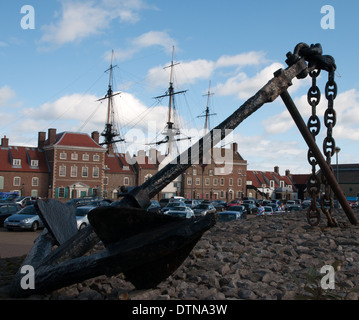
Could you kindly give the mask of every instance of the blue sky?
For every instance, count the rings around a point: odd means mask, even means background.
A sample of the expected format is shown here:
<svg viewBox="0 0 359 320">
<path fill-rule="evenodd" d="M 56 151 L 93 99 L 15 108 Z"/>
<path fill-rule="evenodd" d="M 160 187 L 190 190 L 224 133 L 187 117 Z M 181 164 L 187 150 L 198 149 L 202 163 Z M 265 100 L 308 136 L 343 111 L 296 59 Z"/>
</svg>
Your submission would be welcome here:
<svg viewBox="0 0 359 320">
<path fill-rule="evenodd" d="M 325 54 L 330 54 L 335 58 L 337 66 L 336 79 L 339 91 L 335 104 L 338 119 L 332 135 L 341 149 L 339 163 L 356 163 L 358 158 L 359 122 L 359 71 L 356 63 L 359 3 L 353 0 L 341 1 L 294 1 L 223 1 L 203 0 L 187 1 L 116 0 L 69 1 L 65 0 L 28 0 L 24 1 L 3 1 L 0 5 L 0 65 L 1 69 L 0 96 L 0 135 L 9 137 L 11 145 L 37 146 L 37 132 L 53 128 L 60 131 L 91 132 L 95 130 L 102 132 L 106 119 L 106 104 L 95 101 L 106 95 L 108 76 L 104 71 L 109 67 L 112 49 L 115 53 L 114 90 L 122 92 L 116 98 L 116 119 L 127 142 L 118 146 L 119 151 L 136 151 L 150 147 L 146 144 L 162 139 L 161 133 L 166 123 L 168 109 L 166 100 L 157 101 L 154 97 L 164 94 L 168 87 L 170 69 L 164 69 L 170 62 L 174 45 L 174 61 L 179 63 L 174 69 L 175 90 L 188 90 L 186 94 L 177 96 L 178 123 L 185 135 L 194 137 L 204 127 L 204 118 L 198 118 L 205 110 L 209 85 L 211 80 L 210 109 L 215 115 L 210 118 L 211 127 L 216 126 L 262 87 L 277 69 L 285 67 L 286 52 L 293 50 L 297 43 L 321 43 Z M 273 103 L 265 105 L 236 129 L 232 135 L 239 147 L 239 151 L 251 170 L 271 170 L 278 165 L 282 175 L 287 168 L 293 173 L 309 173 L 311 168 L 307 162 L 307 146 L 279 98 Z M 309 78 L 299 81 L 294 81 L 290 91 L 306 122 L 312 111 L 305 101 L 310 82 Z M 320 12 L 323 5 L 331 5 L 335 11 L 335 29 L 321 29 L 321 20 L 326 15 Z M 25 15 L 20 12 L 24 4 L 34 7 L 35 29 L 23 29 L 20 24 Z M 321 134 L 316 138 L 320 147 L 327 130 L 322 121 Z M 327 75 L 323 71 L 318 82 L 323 94 Z M 326 107 L 324 96 L 318 110 L 321 120 Z"/>
</svg>

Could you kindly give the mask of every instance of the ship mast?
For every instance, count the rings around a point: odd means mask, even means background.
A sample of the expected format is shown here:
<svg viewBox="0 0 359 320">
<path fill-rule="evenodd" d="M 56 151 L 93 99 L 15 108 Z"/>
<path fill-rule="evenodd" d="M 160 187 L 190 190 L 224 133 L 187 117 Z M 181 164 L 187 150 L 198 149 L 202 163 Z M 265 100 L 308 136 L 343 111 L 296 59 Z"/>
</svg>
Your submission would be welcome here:
<svg viewBox="0 0 359 320">
<path fill-rule="evenodd" d="M 207 133 L 208 128 L 209 124 L 209 117 L 213 115 L 217 115 L 214 113 L 210 114 L 209 105 L 209 100 L 211 95 L 213 95 L 210 90 L 211 90 L 211 81 L 209 81 L 209 86 L 208 93 L 204 96 L 207 96 L 207 102 L 205 114 L 204 116 L 198 116 L 198 118 L 201 117 L 205 117 L 205 122 L 204 131 L 205 129 L 204 135 L 208 134 Z"/>
<path fill-rule="evenodd" d="M 172 120 L 172 110 L 174 107 L 174 97 L 175 95 L 187 92 L 187 90 L 180 91 L 174 92 L 173 81 L 173 70 L 174 66 L 178 65 L 180 63 L 174 63 L 173 58 L 174 60 L 174 48 L 173 46 L 172 55 L 172 60 L 170 65 L 163 69 L 170 68 L 170 79 L 168 91 L 165 95 L 163 95 L 155 97 L 155 99 L 157 99 L 165 97 L 169 97 L 169 107 L 168 114 L 167 129 L 164 133 L 164 135 L 166 135 L 165 139 L 161 141 L 156 143 L 157 144 L 168 143 L 168 154 L 172 154 L 172 142 L 183 140 L 181 139 L 174 139 L 174 135 L 179 135 L 179 129 L 178 131 L 175 127 L 174 129 L 174 123 Z"/>
<path fill-rule="evenodd" d="M 112 55 L 110 68 L 104 72 L 109 72 L 109 82 L 108 89 L 107 93 L 104 98 L 97 100 L 99 101 L 107 99 L 108 101 L 107 120 L 104 131 L 100 135 L 104 137 L 104 142 L 99 145 L 107 145 L 107 153 L 114 153 L 115 142 L 122 142 L 126 140 L 120 138 L 116 140 L 114 138 L 120 135 L 113 126 L 114 122 L 114 118 L 113 116 L 114 112 L 113 101 L 113 97 L 121 93 L 113 93 L 112 87 L 113 81 L 113 69 L 118 65 L 113 66 L 114 51 L 112 49 Z"/>
</svg>

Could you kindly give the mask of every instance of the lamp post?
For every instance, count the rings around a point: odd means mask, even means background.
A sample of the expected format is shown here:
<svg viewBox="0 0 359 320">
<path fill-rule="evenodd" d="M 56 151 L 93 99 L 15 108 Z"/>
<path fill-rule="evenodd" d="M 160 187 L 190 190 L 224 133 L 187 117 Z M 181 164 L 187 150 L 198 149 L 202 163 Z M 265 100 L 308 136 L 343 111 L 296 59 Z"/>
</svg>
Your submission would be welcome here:
<svg viewBox="0 0 359 320">
<path fill-rule="evenodd" d="M 336 176 L 338 184 L 339 184 L 339 176 L 338 161 L 338 154 L 340 151 L 341 150 L 340 147 L 336 146 L 335 148 L 336 158 L 336 170 L 337 168 Z"/>
</svg>

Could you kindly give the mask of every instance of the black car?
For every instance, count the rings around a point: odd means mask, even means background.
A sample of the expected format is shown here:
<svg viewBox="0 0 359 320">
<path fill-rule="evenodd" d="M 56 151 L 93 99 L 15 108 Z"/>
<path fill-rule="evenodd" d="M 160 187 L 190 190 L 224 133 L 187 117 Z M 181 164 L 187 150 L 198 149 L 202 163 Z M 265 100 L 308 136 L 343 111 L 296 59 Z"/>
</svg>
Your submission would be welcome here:
<svg viewBox="0 0 359 320">
<path fill-rule="evenodd" d="M 21 206 L 18 204 L 13 202 L 11 203 L 1 203 L 0 206 L 0 226 L 3 226 L 4 220 L 8 217 L 16 213 L 20 210 L 21 210 Z"/>
<path fill-rule="evenodd" d="M 258 210 L 257 206 L 255 204 L 249 203 L 243 203 L 243 205 L 246 209 L 248 214 L 257 214 Z M 229 208 L 228 210 L 230 210 Z"/>
<path fill-rule="evenodd" d="M 159 202 L 155 200 L 151 200 L 151 204 L 150 205 L 147 209 L 147 211 L 156 213 L 160 213 L 161 211 L 161 206 Z"/>
</svg>

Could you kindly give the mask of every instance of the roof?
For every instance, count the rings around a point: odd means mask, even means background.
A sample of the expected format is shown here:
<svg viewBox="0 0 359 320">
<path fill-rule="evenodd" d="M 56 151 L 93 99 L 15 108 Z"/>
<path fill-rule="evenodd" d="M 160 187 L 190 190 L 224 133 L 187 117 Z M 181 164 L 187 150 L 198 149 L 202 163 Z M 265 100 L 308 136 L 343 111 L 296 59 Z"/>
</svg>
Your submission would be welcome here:
<svg viewBox="0 0 359 320">
<path fill-rule="evenodd" d="M 125 154 L 121 153 L 117 153 L 111 154 L 106 153 L 105 156 L 105 163 L 109 169 L 109 173 L 134 173 L 134 169 L 132 165 L 127 162 Z"/>
<path fill-rule="evenodd" d="M 259 171 L 255 171 L 247 170 L 247 181 L 252 181 L 252 186 L 253 186 L 259 189 L 262 188 L 262 185 L 265 184 L 265 186 L 269 188 L 270 186 L 270 180 L 274 181 L 274 188 L 276 188 L 280 187 L 280 181 L 284 181 L 286 186 L 287 185 L 292 185 L 293 190 L 295 189 L 293 184 L 291 180 L 288 176 L 282 176 L 274 172 L 267 171 L 265 172 Z"/>
<path fill-rule="evenodd" d="M 299 185 L 306 185 L 308 180 L 310 176 L 310 174 L 292 174 L 291 177 L 294 184 Z"/>
<path fill-rule="evenodd" d="M 64 132 L 56 134 L 56 139 L 54 145 L 61 146 L 72 146 L 79 147 L 96 148 L 100 148 L 104 150 L 106 150 L 94 141 L 89 135 L 85 133 Z"/>
<path fill-rule="evenodd" d="M 0 165 L 1 171 L 24 172 L 49 172 L 46 158 L 45 153 L 37 148 L 24 147 L 16 146 L 10 146 L 7 148 L 0 147 Z M 38 160 L 38 166 L 31 166 L 31 160 Z M 13 160 L 15 159 L 21 160 L 21 165 L 14 165 Z"/>
</svg>

